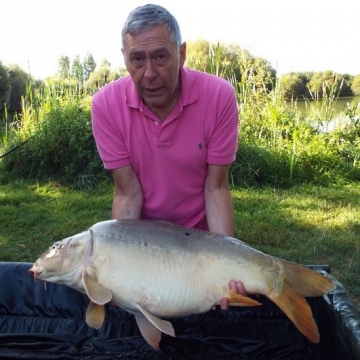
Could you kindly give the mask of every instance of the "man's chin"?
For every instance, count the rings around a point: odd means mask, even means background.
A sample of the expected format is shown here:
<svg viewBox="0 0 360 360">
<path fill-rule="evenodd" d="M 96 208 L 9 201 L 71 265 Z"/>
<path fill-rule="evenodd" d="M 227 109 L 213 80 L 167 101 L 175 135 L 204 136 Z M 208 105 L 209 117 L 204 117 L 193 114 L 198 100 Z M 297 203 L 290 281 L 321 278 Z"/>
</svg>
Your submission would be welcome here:
<svg viewBox="0 0 360 360">
<path fill-rule="evenodd" d="M 150 109 L 154 108 L 158 108 L 163 107 L 164 102 L 165 104 L 165 100 L 163 97 L 157 96 L 147 96 L 142 98 L 147 107 L 151 108 Z"/>
</svg>

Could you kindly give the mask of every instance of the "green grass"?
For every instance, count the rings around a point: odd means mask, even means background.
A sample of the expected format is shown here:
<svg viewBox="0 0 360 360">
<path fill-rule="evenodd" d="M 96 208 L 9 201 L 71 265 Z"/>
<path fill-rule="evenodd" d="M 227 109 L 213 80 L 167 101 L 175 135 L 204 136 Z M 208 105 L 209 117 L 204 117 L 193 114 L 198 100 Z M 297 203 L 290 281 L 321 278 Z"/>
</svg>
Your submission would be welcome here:
<svg viewBox="0 0 360 360">
<path fill-rule="evenodd" d="M 348 185 L 329 187 L 316 187 L 309 185 L 301 185 L 285 190 L 276 190 L 271 188 L 255 189 L 239 189 L 233 191 L 236 221 L 236 235 L 252 246 L 262 251 L 278 257 L 304 264 L 330 265 L 331 274 L 339 280 L 345 287 L 358 307 L 360 306 L 360 280 L 358 276 L 360 269 L 360 183 Z"/>
<path fill-rule="evenodd" d="M 54 182 L 43 184 L 34 183 L 29 181 L 19 181 L 0 186 L 0 221 L 1 225 L 0 240 L 0 261 L 28 261 L 33 262 L 43 250 L 47 248 L 52 242 L 84 230 L 97 221 L 108 219 L 110 216 L 112 193 L 110 186 L 100 186 L 95 190 L 77 191 Z"/>
<path fill-rule="evenodd" d="M 235 212 L 236 236 L 255 248 L 275 256 L 305 264 L 329 264 L 333 275 L 343 284 L 356 305 L 360 308 L 360 281 L 359 277 L 360 261 L 360 182 L 348 185 L 328 187 L 317 187 L 309 185 L 300 185 L 288 189 L 258 188 L 237 189 L 232 190 Z M 8 261 L 33 262 L 50 245 L 56 241 L 84 230 L 97 221 L 109 219 L 113 193 L 113 183 L 102 183 L 98 188 L 91 190 L 75 190 L 55 182 L 39 183 L 28 181 L 19 181 L 0 186 L 0 261 Z"/>
</svg>

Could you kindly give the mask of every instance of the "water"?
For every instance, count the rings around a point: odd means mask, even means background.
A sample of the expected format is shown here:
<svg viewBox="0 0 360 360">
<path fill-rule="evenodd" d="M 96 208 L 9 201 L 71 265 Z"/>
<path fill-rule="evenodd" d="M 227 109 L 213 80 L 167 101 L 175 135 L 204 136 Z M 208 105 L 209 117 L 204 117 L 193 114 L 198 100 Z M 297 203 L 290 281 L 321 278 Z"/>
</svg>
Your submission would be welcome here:
<svg viewBox="0 0 360 360">
<path fill-rule="evenodd" d="M 323 103 L 322 100 L 317 101 L 299 100 L 297 102 L 297 106 L 300 112 L 302 117 L 316 117 L 318 114 L 323 119 L 329 120 L 337 118 L 340 115 L 345 115 L 346 111 L 349 104 L 350 108 L 356 105 L 358 98 L 354 97 L 344 97 L 338 99 L 331 104 L 331 109 L 332 111 L 330 119 L 325 119 L 329 116 L 326 113 L 326 105 L 330 104 Z M 358 102 L 356 114 L 360 117 L 360 107 Z M 321 112 L 321 107 L 323 108 Z"/>
</svg>

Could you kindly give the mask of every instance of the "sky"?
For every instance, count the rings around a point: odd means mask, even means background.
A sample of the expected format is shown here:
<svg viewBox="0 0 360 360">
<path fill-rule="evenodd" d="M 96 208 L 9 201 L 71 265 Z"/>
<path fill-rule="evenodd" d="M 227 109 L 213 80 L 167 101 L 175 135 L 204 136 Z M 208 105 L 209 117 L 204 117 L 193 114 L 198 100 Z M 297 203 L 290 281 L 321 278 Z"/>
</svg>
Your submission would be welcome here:
<svg viewBox="0 0 360 360">
<path fill-rule="evenodd" d="M 255 56 L 261 57 L 270 62 L 279 75 L 290 72 L 331 70 L 341 74 L 347 73 L 353 75 L 360 75 L 360 32 L 359 27 L 360 1 L 352 0 L 331 1 L 327 0 L 192 0 L 154 0 L 153 3 L 166 7 L 178 20 L 184 41 L 193 41 L 203 39 L 213 42 L 221 41 L 225 44 L 235 43 Z M 133 8 L 151 2 L 134 0 L 1 0 L 0 35 L 0 61 L 5 65 L 16 64 L 35 78 L 43 79 L 56 74 L 58 61 L 61 56 L 68 56 L 72 61 L 77 54 L 82 61 L 89 52 L 99 66 L 105 57 L 111 64 L 111 68 L 124 67 L 121 49 L 121 30 L 126 17 Z"/>
</svg>

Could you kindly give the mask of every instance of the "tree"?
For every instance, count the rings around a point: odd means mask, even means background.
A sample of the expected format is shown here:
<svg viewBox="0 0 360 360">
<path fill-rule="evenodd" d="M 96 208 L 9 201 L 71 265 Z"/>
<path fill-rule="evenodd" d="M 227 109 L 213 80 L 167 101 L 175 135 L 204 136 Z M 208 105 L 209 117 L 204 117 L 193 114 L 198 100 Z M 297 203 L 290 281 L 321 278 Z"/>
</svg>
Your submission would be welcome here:
<svg viewBox="0 0 360 360">
<path fill-rule="evenodd" d="M 73 61 L 72 62 L 71 72 L 71 76 L 76 79 L 79 83 L 82 83 L 83 81 L 83 68 L 80 59 L 79 55 L 76 55 Z"/>
<path fill-rule="evenodd" d="M 337 80 L 340 85 L 340 89 L 339 96 L 342 97 L 352 96 L 354 95 L 351 89 L 351 85 L 354 77 L 352 75 L 346 74 L 337 74 Z"/>
<path fill-rule="evenodd" d="M 86 81 L 89 79 L 91 73 L 95 70 L 96 66 L 95 60 L 94 60 L 93 56 L 89 53 L 88 53 L 85 58 L 83 64 L 83 80 Z"/>
<path fill-rule="evenodd" d="M 13 64 L 8 66 L 8 71 L 10 79 L 11 86 L 11 90 L 9 104 L 9 110 L 14 111 L 20 112 L 22 108 L 21 105 L 21 97 L 26 95 L 26 88 L 27 84 L 31 77 L 28 73 L 27 73 L 17 65 Z"/>
<path fill-rule="evenodd" d="M 310 74 L 300 72 L 294 73 L 296 72 L 290 72 L 292 73 L 284 74 L 281 78 L 281 83 L 283 94 L 285 98 L 290 99 L 292 98 L 297 99 L 306 97 L 307 99 L 310 95 L 307 85 L 311 76 Z"/>
<path fill-rule="evenodd" d="M 65 79 L 69 78 L 70 74 L 70 60 L 68 56 L 61 56 L 58 61 L 58 76 L 63 79 Z"/>
<path fill-rule="evenodd" d="M 313 98 L 317 99 L 322 98 L 329 95 L 334 96 L 353 96 L 350 85 L 352 81 L 352 77 L 347 74 L 337 74 L 330 70 L 326 70 L 328 71 L 314 73 L 309 82 L 308 87 L 311 93 Z"/>
<path fill-rule="evenodd" d="M 275 83 L 276 75 L 276 71 L 271 67 L 269 62 L 263 59 L 252 56 L 248 50 L 244 50 L 235 44 L 226 45 L 221 43 L 213 44 L 205 40 L 198 40 L 187 44 L 187 66 L 202 71 L 210 73 L 239 82 L 245 82 L 253 88 L 260 90 L 270 90 Z"/>
<path fill-rule="evenodd" d="M 106 67 L 111 68 L 111 63 L 105 58 L 102 60 L 101 67 Z"/>
<path fill-rule="evenodd" d="M 360 74 L 356 76 L 355 76 L 352 82 L 351 88 L 354 95 L 359 96 L 360 94 Z"/>
<path fill-rule="evenodd" d="M 0 110 L 4 109 L 5 105 L 9 103 L 11 88 L 10 76 L 9 76 L 7 68 L 3 65 L 1 61 L 0 62 Z"/>
<path fill-rule="evenodd" d="M 221 43 L 214 44 L 202 39 L 192 42 L 187 43 L 187 66 L 191 68 L 209 73 L 226 78 L 235 76 L 236 80 L 240 82 L 241 75 L 239 69 L 238 59 L 241 55 L 241 49 L 235 45 L 227 46 Z"/>
<path fill-rule="evenodd" d="M 262 92 L 267 92 L 272 90 L 276 82 L 276 70 L 272 68 L 269 62 L 263 58 L 255 57 L 250 54 L 248 50 L 243 50 L 240 57 L 238 59 L 242 82 L 245 83 L 253 89 Z"/>
<path fill-rule="evenodd" d="M 88 89 L 96 90 L 106 84 L 111 82 L 124 76 L 126 71 L 125 69 L 120 69 L 113 71 L 111 69 L 109 65 L 109 63 L 104 63 L 103 61 L 104 66 L 103 64 L 98 70 L 92 72 L 90 75 L 89 79 L 86 81 L 85 86 Z"/>
</svg>

